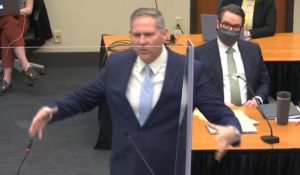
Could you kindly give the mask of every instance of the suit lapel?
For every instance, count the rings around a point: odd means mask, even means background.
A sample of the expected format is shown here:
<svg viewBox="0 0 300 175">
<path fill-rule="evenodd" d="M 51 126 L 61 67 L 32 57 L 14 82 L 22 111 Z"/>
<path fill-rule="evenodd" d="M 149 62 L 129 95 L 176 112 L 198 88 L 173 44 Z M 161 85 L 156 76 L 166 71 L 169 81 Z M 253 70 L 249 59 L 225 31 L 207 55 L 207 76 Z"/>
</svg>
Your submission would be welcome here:
<svg viewBox="0 0 300 175">
<path fill-rule="evenodd" d="M 123 115 L 129 118 L 128 119 L 127 121 L 132 124 L 132 126 L 136 127 L 140 127 L 140 125 L 130 103 L 129 102 L 126 96 L 126 92 L 129 80 L 135 60 L 136 60 L 137 56 L 135 53 L 136 52 L 129 52 L 128 56 L 127 54 L 125 58 L 126 59 L 121 59 L 124 61 L 120 64 L 122 65 L 118 71 L 117 69 L 118 75 L 117 73 L 118 76 L 119 86 L 117 87 L 120 92 L 121 96 L 120 99 L 123 102 L 119 103 L 124 105 L 124 112 L 128 114 L 129 115 Z"/>
<path fill-rule="evenodd" d="M 251 67 L 253 67 L 249 65 L 251 65 L 251 58 L 248 56 L 247 51 L 247 47 L 243 44 L 241 43 L 243 42 L 238 41 L 238 45 L 241 56 L 243 63 L 245 76 L 247 81 L 251 80 L 250 79 L 251 71 Z M 250 94 L 250 88 L 249 90 L 247 86 L 247 98 L 252 95 L 248 94 L 249 92 Z"/>
<path fill-rule="evenodd" d="M 178 57 L 172 52 L 168 50 L 168 57 L 167 64 L 164 81 L 160 97 L 157 104 L 159 103 L 160 99 L 167 95 L 170 90 L 170 89 L 174 88 L 173 85 L 177 83 L 175 82 L 183 78 L 183 67 L 185 65 L 182 65 Z M 180 71 L 181 69 L 182 71 Z"/>
<path fill-rule="evenodd" d="M 217 42 L 217 40 L 213 40 L 215 41 L 213 42 L 209 45 L 209 49 L 208 53 L 209 55 L 209 59 L 211 59 L 211 62 L 213 69 L 214 67 L 213 71 L 209 71 L 214 74 L 215 73 L 218 79 L 218 85 L 217 89 L 220 90 L 222 97 L 223 98 L 224 98 L 223 85 L 223 73 L 222 69 L 221 60 L 220 56 L 219 49 Z"/>
<path fill-rule="evenodd" d="M 178 83 L 182 85 L 184 63 L 182 59 L 178 57 L 175 53 L 171 51 L 167 48 L 168 52 L 168 57 L 167 64 L 163 86 L 161 91 L 160 96 L 156 104 L 153 108 L 151 112 L 144 125 L 145 126 L 150 123 L 151 123 L 151 120 L 155 120 L 160 115 L 157 115 L 157 111 L 163 106 L 165 105 L 165 100 L 169 95 L 172 90 L 173 92 L 175 88 L 179 88 L 181 89 L 183 87 L 178 87 Z"/>
</svg>

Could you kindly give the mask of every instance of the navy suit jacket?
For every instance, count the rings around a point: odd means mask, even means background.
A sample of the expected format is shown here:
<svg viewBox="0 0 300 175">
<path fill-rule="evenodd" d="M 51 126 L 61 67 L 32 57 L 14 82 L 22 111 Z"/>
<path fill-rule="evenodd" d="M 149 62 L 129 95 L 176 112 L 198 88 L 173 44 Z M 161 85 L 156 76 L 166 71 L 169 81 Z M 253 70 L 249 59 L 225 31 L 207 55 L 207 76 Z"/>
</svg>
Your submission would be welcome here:
<svg viewBox="0 0 300 175">
<path fill-rule="evenodd" d="M 260 2 L 256 1 L 254 9 L 253 24 L 253 29 L 249 32 L 251 33 L 251 37 L 254 38 L 262 37 L 274 35 L 276 31 L 276 21 L 277 15 L 276 8 L 274 0 L 263 0 Z M 244 0 L 221 0 L 220 6 L 222 7 L 232 3 L 241 6 L 243 1 Z"/>
<path fill-rule="evenodd" d="M 63 119 L 72 116 L 77 113 L 88 111 L 95 107 L 102 101 L 106 100 L 110 109 L 112 120 L 112 126 L 113 130 L 112 137 L 111 170 L 111 175 L 149 175 L 151 174 L 145 163 L 140 157 L 143 156 L 156 175 L 173 175 L 174 171 L 176 155 L 176 147 L 178 138 L 179 118 L 183 77 L 183 73 L 185 65 L 185 57 L 168 50 L 168 58 L 166 72 L 162 90 L 158 102 L 154 107 L 144 125 L 140 125 L 126 96 L 127 85 L 131 74 L 132 68 L 137 56 L 134 51 L 128 51 L 120 53 L 112 54 L 108 59 L 105 67 L 90 84 L 82 88 L 71 93 L 62 99 L 49 106 L 58 106 L 59 110 L 53 117 L 50 122 Z M 224 105 L 223 101 L 213 92 L 211 87 L 207 80 L 202 73 L 201 63 L 196 62 L 195 67 L 195 86 L 194 105 L 198 107 L 208 118 L 212 122 L 224 125 L 232 125 L 241 130 L 240 124 L 230 109 Z M 141 155 L 138 154 L 133 145 L 134 143 L 140 151 Z"/>
<path fill-rule="evenodd" d="M 268 96 L 270 83 L 270 79 L 268 71 L 263 61 L 261 50 L 258 44 L 242 40 L 238 40 L 238 47 L 241 54 L 242 59 L 246 78 L 248 84 L 254 92 L 255 96 L 259 96 L 265 101 Z M 203 45 L 197 46 L 195 49 L 195 59 L 203 62 L 203 70 L 208 77 L 211 83 L 215 88 L 218 94 L 224 99 L 223 82 L 223 75 L 221 61 L 217 39 L 214 40 Z M 247 86 L 247 99 L 249 100 L 253 98 L 253 94 L 252 96 L 251 91 Z"/>
</svg>

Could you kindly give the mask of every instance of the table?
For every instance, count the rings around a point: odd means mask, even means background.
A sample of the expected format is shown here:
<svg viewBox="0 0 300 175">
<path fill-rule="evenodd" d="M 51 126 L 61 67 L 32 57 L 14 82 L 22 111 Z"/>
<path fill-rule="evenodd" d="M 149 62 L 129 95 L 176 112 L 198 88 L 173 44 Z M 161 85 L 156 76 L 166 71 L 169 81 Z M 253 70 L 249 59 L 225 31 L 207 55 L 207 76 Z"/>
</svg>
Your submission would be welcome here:
<svg viewBox="0 0 300 175">
<path fill-rule="evenodd" d="M 271 145 L 263 142 L 260 138 L 263 135 L 269 135 L 270 131 L 268 126 L 266 120 L 264 120 L 257 108 L 251 107 L 243 107 L 239 108 L 248 116 L 260 123 L 256 127 L 259 133 L 256 134 L 242 134 L 242 141 L 241 146 L 233 149 L 235 150 L 258 149 L 270 149 L 274 148 L 278 149 L 295 148 L 300 148 L 300 138 L 299 140 L 300 132 L 300 126 L 295 126 L 295 124 L 290 122 L 288 125 L 278 125 L 275 120 L 269 120 L 270 123 L 273 129 L 273 134 L 280 137 L 280 143 Z M 215 144 L 213 135 L 209 134 L 205 126 L 205 122 L 195 117 L 193 119 L 193 133 L 192 137 L 193 139 L 192 146 L 193 150 L 213 150 L 217 149 L 217 145 Z M 202 143 L 205 142 L 205 144 Z"/>
<path fill-rule="evenodd" d="M 250 116 L 260 123 L 256 126 L 258 133 L 256 134 L 241 134 L 242 141 L 240 147 L 230 149 L 221 162 L 214 161 L 214 152 L 217 146 L 214 140 L 214 136 L 209 134 L 205 126 L 205 122 L 195 117 L 193 119 L 192 151 L 193 149 L 192 174 L 194 175 L 203 174 L 207 175 L 232 174 L 239 175 L 251 174 L 272 175 L 299 174 L 300 168 L 300 141 L 299 136 L 300 130 L 300 126 L 295 126 L 294 122 L 287 125 L 277 125 L 275 120 L 271 120 L 270 123 L 273 129 L 273 134 L 280 137 L 280 143 L 271 145 L 263 142 L 260 138 L 263 135 L 269 135 L 270 131 L 266 122 L 256 108 L 247 108 L 243 107 L 239 109 L 242 109 L 246 115 Z"/>
</svg>

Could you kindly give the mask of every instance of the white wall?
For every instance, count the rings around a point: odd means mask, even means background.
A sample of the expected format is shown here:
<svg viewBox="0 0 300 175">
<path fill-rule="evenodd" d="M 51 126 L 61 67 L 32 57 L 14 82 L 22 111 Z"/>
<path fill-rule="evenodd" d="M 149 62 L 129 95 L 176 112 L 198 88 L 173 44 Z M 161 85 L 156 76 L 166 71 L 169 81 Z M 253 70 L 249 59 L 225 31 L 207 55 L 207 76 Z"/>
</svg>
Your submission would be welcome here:
<svg viewBox="0 0 300 175">
<path fill-rule="evenodd" d="M 155 7 L 155 0 L 88 0 L 84 1 L 80 0 L 44 0 L 50 20 L 53 32 L 58 30 L 62 32 L 62 44 L 54 44 L 53 40 L 49 40 L 43 48 L 38 50 L 42 52 L 71 52 L 98 51 L 102 33 L 103 34 L 127 34 L 129 30 L 129 17 L 134 10 L 140 7 Z M 157 0 L 159 9 L 163 14 L 166 20 L 166 24 L 172 32 L 176 23 L 175 17 L 182 17 L 181 25 L 184 32 L 188 33 L 190 29 L 190 0 Z"/>
<path fill-rule="evenodd" d="M 296 32 L 300 32 L 300 20 L 296 17 L 299 17 L 300 15 L 300 0 L 294 0 L 294 22 L 293 31 Z"/>
</svg>

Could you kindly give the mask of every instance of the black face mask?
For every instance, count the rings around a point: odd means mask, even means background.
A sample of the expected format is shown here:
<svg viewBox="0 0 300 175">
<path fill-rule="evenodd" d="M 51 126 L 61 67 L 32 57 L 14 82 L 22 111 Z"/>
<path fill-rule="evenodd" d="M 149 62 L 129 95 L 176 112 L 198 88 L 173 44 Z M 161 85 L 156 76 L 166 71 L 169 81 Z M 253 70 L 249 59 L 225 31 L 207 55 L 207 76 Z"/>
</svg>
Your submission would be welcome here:
<svg viewBox="0 0 300 175">
<path fill-rule="evenodd" d="M 240 36 L 240 32 L 238 32 L 227 30 L 222 28 L 218 28 L 220 29 L 217 29 L 218 36 L 222 42 L 226 45 L 230 47 L 235 43 Z"/>
</svg>

